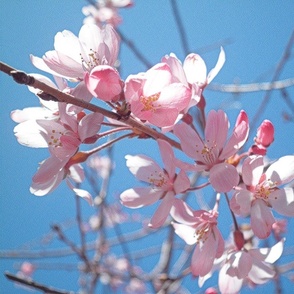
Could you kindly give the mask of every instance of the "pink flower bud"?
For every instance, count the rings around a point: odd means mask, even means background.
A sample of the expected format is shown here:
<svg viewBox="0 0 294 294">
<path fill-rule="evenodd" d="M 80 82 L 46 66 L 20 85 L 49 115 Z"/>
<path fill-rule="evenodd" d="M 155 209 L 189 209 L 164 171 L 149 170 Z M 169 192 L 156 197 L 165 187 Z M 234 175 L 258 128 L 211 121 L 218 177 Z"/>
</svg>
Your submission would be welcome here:
<svg viewBox="0 0 294 294">
<path fill-rule="evenodd" d="M 115 102 L 119 100 L 123 85 L 118 72 L 115 68 L 107 65 L 100 65 L 93 68 L 90 73 L 86 72 L 84 79 L 87 87 L 90 93 L 94 96 L 104 101 L 110 101 Z"/>
<path fill-rule="evenodd" d="M 270 146 L 270 145 L 274 140 L 274 127 L 272 123 L 268 120 L 264 120 L 260 126 L 257 131 L 257 135 L 255 139 L 256 144 L 259 145 L 266 147 Z"/>
</svg>

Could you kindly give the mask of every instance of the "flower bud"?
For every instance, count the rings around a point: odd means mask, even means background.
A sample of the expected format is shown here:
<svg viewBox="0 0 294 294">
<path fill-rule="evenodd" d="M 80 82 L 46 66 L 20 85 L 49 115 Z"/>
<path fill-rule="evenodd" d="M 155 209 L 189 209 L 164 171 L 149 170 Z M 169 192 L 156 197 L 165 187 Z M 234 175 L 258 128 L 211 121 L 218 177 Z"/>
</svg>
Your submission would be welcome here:
<svg viewBox="0 0 294 294">
<path fill-rule="evenodd" d="M 255 138 L 255 142 L 257 145 L 261 145 L 265 147 L 269 147 L 270 145 L 274 140 L 274 127 L 272 123 L 268 120 L 264 120 L 260 126 L 257 131 L 257 135 Z"/>
<path fill-rule="evenodd" d="M 111 102 L 109 101 L 115 102 L 119 100 L 123 85 L 118 72 L 115 68 L 107 65 L 100 65 L 93 68 L 90 73 L 86 72 L 84 79 L 87 87 L 89 91 L 93 96 L 97 97 L 101 100 Z"/>
</svg>

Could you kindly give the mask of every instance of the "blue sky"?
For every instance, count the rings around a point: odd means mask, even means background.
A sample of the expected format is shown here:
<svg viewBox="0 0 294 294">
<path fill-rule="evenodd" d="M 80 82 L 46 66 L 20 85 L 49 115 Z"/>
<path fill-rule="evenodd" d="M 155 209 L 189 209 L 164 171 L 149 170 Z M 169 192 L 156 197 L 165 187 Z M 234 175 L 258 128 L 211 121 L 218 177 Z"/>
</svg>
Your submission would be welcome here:
<svg viewBox="0 0 294 294">
<path fill-rule="evenodd" d="M 224 47 L 226 54 L 226 64 L 213 82 L 217 83 L 230 84 L 235 82 L 240 84 L 271 81 L 276 66 L 281 58 L 294 27 L 293 15 L 294 11 L 293 1 L 244 1 L 201 1 L 186 0 L 177 2 L 186 32 L 190 52 L 200 53 L 206 62 L 208 69 L 213 67 L 218 57 L 220 44 Z M 0 250 L 18 249 L 49 232 L 53 223 L 74 219 L 74 200 L 63 185 L 53 193 L 44 197 L 35 197 L 29 193 L 30 182 L 39 162 L 48 156 L 47 150 L 33 150 L 19 145 L 13 135 L 14 122 L 8 117 L 12 110 L 37 105 L 37 99 L 23 86 L 17 85 L 7 76 L 0 73 L 1 124 L 0 133 L 1 140 L 0 163 L 2 170 L 0 181 Z M 77 34 L 82 24 L 83 18 L 81 10 L 86 1 L 63 1 L 51 0 L 13 1 L 3 0 L 0 14 L 0 59 L 14 67 L 29 72 L 38 72 L 29 61 L 29 53 L 40 57 L 47 51 L 53 49 L 54 34 L 67 28 Z M 134 7 L 120 11 L 124 20 L 119 28 L 144 54 L 152 65 L 156 63 L 166 54 L 173 52 L 183 61 L 185 57 L 169 1 L 147 0 L 149 1 L 135 1 Z M 285 122 L 282 117 L 282 113 L 287 111 L 287 106 L 278 91 L 273 91 L 270 98 L 257 123 L 269 118 L 275 125 L 275 141 L 268 151 L 268 157 L 274 158 L 293 153 L 294 123 Z M 206 90 L 205 94 L 207 102 L 207 110 L 222 107 L 228 111 L 232 124 L 240 109 L 246 110 L 251 120 L 264 96 L 265 92 L 259 92 L 236 96 Z M 129 153 L 133 154 L 142 153 L 159 158 L 155 142 L 132 142 L 120 143 L 116 151 L 116 170 L 111 193 L 118 193 L 137 183 L 128 172 L 124 164 L 124 156 Z M 123 78 L 147 69 L 123 43 L 120 58 Z M 59 288 L 77 289 L 77 285 L 71 279 L 76 279 L 76 274 L 68 273 L 62 281 L 54 271 L 39 271 L 35 277 L 44 282 L 50 281 Z M 23 293 L 22 289 L 17 289 L 1 275 L 5 269 L 15 273 L 14 261 L 2 259 L 0 263 L 0 293 Z M 294 76 L 293 54 L 288 61 L 278 79 L 283 80 Z M 294 246 L 294 233 L 292 220 L 286 246 Z M 289 284 L 283 279 L 284 293 L 289 293 Z M 293 102 L 294 88 L 287 88 L 287 92 Z M 87 205 L 82 205 L 86 215 L 93 213 Z M 254 137 L 256 131 L 252 130 L 250 140 Z M 197 289 L 195 281 L 194 293 Z"/>
</svg>

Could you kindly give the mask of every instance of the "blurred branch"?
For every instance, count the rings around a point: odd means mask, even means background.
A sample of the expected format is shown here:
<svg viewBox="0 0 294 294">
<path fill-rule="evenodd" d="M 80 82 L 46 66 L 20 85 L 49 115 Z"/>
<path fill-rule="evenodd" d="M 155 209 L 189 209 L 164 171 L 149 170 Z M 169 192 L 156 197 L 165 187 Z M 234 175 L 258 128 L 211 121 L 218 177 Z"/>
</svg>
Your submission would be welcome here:
<svg viewBox="0 0 294 294">
<path fill-rule="evenodd" d="M 186 31 L 184 28 L 181 17 L 180 18 L 179 10 L 177 4 L 178 3 L 174 0 L 169 1 L 171 2 L 172 9 L 174 16 L 179 32 L 179 34 L 184 52 L 185 56 L 189 54 L 189 48 L 187 38 Z"/>
<path fill-rule="evenodd" d="M 116 29 L 119 34 L 121 38 L 121 39 L 126 46 L 131 50 L 138 59 L 140 61 L 145 65 L 147 69 L 150 69 L 153 65 L 149 61 L 140 51 L 134 44 L 132 40 L 128 39 L 118 28 Z"/>
<path fill-rule="evenodd" d="M 208 89 L 212 91 L 226 92 L 233 93 L 245 93 L 249 92 L 268 91 L 282 89 L 293 86 L 294 84 L 294 78 L 290 78 L 285 80 L 269 82 L 261 83 L 241 84 L 242 85 L 234 84 L 211 84 L 207 86 L 207 90 Z"/>
<path fill-rule="evenodd" d="M 38 283 L 30 279 L 26 278 L 22 278 L 12 274 L 5 272 L 5 274 L 6 278 L 17 283 L 27 286 L 31 288 L 40 290 L 48 294 L 71 294 L 75 293 L 71 291 L 70 292 L 66 291 L 58 290 L 51 287 L 46 286 Z"/>
<path fill-rule="evenodd" d="M 274 83 L 279 77 L 284 67 L 291 55 L 291 51 L 294 41 L 294 31 L 293 31 L 288 42 L 280 60 L 277 65 L 274 73 L 272 79 L 271 83 Z M 270 98 L 273 89 L 269 89 L 271 90 L 266 91 L 265 95 L 251 122 L 250 128 L 253 130 L 258 120 L 261 115 L 265 110 Z"/>
</svg>

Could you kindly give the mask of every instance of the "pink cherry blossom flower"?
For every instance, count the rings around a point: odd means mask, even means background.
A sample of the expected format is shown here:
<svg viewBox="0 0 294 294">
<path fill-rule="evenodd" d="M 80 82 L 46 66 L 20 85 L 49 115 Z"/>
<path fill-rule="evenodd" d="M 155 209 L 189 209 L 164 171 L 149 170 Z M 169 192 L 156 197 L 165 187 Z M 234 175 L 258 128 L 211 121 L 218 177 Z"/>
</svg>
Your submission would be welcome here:
<svg viewBox="0 0 294 294">
<path fill-rule="evenodd" d="M 138 155 L 134 156 L 128 155 L 126 157 L 127 161 L 126 163 L 131 173 L 132 173 L 140 180 L 151 184 L 147 187 L 139 187 L 126 190 L 120 196 L 122 204 L 130 208 L 137 208 L 150 205 L 160 200 L 162 201 L 150 221 L 149 226 L 153 228 L 158 228 L 163 225 L 175 200 L 175 196 L 186 191 L 190 186 L 190 182 L 185 172 L 180 171 L 177 175 L 175 171 L 175 157 L 171 145 L 165 141 L 161 140 L 158 140 L 159 149 L 165 166 L 164 170 L 152 159 L 143 155 Z"/>
<path fill-rule="evenodd" d="M 54 191 L 65 178 L 67 179 L 67 184 L 72 191 L 77 195 L 83 198 L 91 205 L 93 204 L 91 195 L 86 190 L 75 188 L 73 184 L 70 181 L 70 179 L 77 183 L 81 184 L 84 178 L 84 173 L 81 165 L 77 164 L 70 165 L 70 159 L 66 158 L 62 160 L 54 156 L 52 156 L 42 162 L 37 172 L 33 177 L 32 182 L 30 189 L 31 193 L 37 196 L 43 196 Z"/>
<path fill-rule="evenodd" d="M 283 239 L 270 248 L 256 248 L 247 250 L 233 251 L 227 254 L 226 263 L 222 267 L 219 273 L 219 281 L 218 281 L 220 292 L 224 294 L 229 293 L 239 293 L 244 281 L 248 280 L 256 284 L 263 284 L 272 279 L 273 279 L 276 273 L 272 265 L 281 255 L 283 251 L 284 239 Z"/>
<path fill-rule="evenodd" d="M 135 75 L 130 75 L 125 82 L 125 99 L 130 104 L 133 115 L 142 120 L 159 127 L 165 127 L 172 126 L 175 122 L 180 112 L 188 106 L 191 99 L 191 90 L 185 85 L 180 82 L 176 81 L 168 64 L 160 63 L 149 69 L 146 73 L 142 73 Z"/>
<path fill-rule="evenodd" d="M 184 114 L 188 112 L 189 108 L 196 105 L 199 101 L 201 96 L 202 90 L 198 85 L 197 83 L 191 83 L 188 80 L 182 64 L 175 54 L 171 53 L 170 55 L 166 55 L 162 58 L 162 62 L 168 64 L 173 74 L 174 78 L 176 81 L 181 83 L 190 88 L 191 92 L 191 98 L 189 104 L 182 112 L 182 114 Z M 182 118 L 183 117 L 179 115 L 178 120 Z"/>
<path fill-rule="evenodd" d="M 130 7 L 133 3 L 133 1 L 129 0 L 98 0 L 96 4 L 97 5 L 89 5 L 82 8 L 82 12 L 87 17 L 84 19 L 84 23 L 95 23 L 100 26 L 104 23 L 108 23 L 114 25 L 112 26 L 116 26 L 118 25 L 122 22 L 122 18 L 120 16 L 118 12 L 118 8 Z"/>
<path fill-rule="evenodd" d="M 191 271 L 194 276 L 205 276 L 212 268 L 215 258 L 218 258 L 222 256 L 224 249 L 224 241 L 218 228 L 217 227 L 217 222 L 218 212 L 215 210 L 209 211 L 201 210 L 193 211 L 186 203 L 179 199 L 175 199 L 171 212 L 171 216 L 179 223 L 172 223 L 176 234 L 184 240 L 189 245 L 197 244 L 197 245 L 192 256 L 191 265 Z"/>
<path fill-rule="evenodd" d="M 221 110 L 211 110 L 208 115 L 205 130 L 205 139 L 202 139 L 196 131 L 191 127 L 184 123 L 174 126 L 174 133 L 180 140 L 182 149 L 187 155 L 195 160 L 196 164 L 193 168 L 198 171 L 209 171 L 209 181 L 217 192 L 228 192 L 239 183 L 239 175 L 235 167 L 227 162 L 230 157 L 235 155 L 239 149 L 243 146 L 247 139 L 249 130 L 248 118 L 245 112 L 241 111 L 238 117 L 234 128 L 233 133 L 228 140 L 227 137 L 229 126 L 227 115 Z"/>
<path fill-rule="evenodd" d="M 243 163 L 242 170 L 242 175 L 243 181 L 246 186 L 237 187 L 235 192 L 230 202 L 231 209 L 237 214 L 242 216 L 246 216 L 250 214 L 251 220 L 251 226 L 253 231 L 257 237 L 263 239 L 269 237 L 273 224 L 275 223 L 275 219 L 271 211 L 271 207 L 280 214 L 287 216 L 294 216 L 294 194 L 293 189 L 285 187 L 286 188 L 278 188 L 278 186 L 285 184 L 294 179 L 294 156 L 284 156 L 269 166 L 269 167 L 264 174 L 264 168 L 263 157 L 261 156 L 252 155 L 246 158 Z"/>
<path fill-rule="evenodd" d="M 101 29 L 96 24 L 84 24 L 79 33 L 79 37 L 75 36 L 72 32 L 66 30 L 56 33 L 54 45 L 55 50 L 46 52 L 44 56 L 40 58 L 31 55 L 31 62 L 38 68 L 54 75 L 63 77 L 72 81 L 83 81 L 86 72 L 90 72 L 93 67 L 100 65 L 106 65 L 113 66 L 117 59 L 119 48 L 119 37 L 111 25 L 107 25 Z"/>
<path fill-rule="evenodd" d="M 55 118 L 45 119 L 30 119 L 21 123 L 15 127 L 14 131 L 19 143 L 28 147 L 41 148 L 48 147 L 51 154 L 61 159 L 64 158 L 68 158 L 74 155 L 82 143 L 87 143 L 87 141 L 94 137 L 100 129 L 103 119 L 103 115 L 96 113 L 91 113 L 86 115 L 83 111 L 77 114 L 67 112 L 72 106 L 61 103 L 59 103 L 58 117 L 56 114 Z"/>
</svg>

